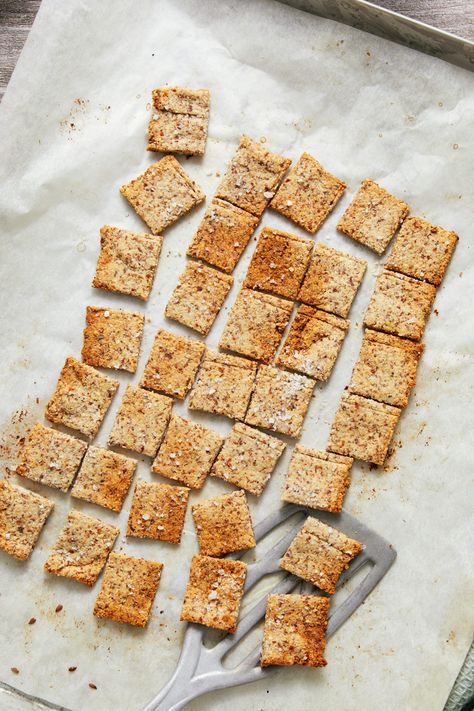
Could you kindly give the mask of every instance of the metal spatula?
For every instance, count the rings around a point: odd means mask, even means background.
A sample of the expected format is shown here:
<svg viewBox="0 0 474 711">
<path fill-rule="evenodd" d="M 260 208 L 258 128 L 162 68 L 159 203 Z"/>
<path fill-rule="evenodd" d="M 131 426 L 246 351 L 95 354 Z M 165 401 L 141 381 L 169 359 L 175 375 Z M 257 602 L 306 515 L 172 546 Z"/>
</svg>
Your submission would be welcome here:
<svg viewBox="0 0 474 711">
<path fill-rule="evenodd" d="M 223 665 L 223 659 L 265 615 L 267 592 L 240 620 L 235 634 L 228 634 L 212 648 L 205 647 L 203 639 L 207 628 L 192 623 L 188 624 L 178 665 L 172 677 L 162 690 L 146 707 L 145 711 L 178 711 L 193 699 L 213 690 L 249 683 L 266 677 L 282 667 L 271 667 L 263 669 L 259 666 L 260 646 L 257 647 L 232 669 Z M 365 577 L 340 605 L 333 604 L 330 610 L 327 637 L 331 636 L 361 604 L 386 573 L 396 558 L 396 552 L 387 541 L 346 512 L 335 514 L 314 511 L 301 506 L 287 505 L 266 518 L 255 527 L 255 537 L 257 542 L 296 513 L 301 514 L 298 522 L 259 559 L 248 566 L 245 591 L 250 590 L 263 576 L 280 571 L 278 563 L 302 524 L 303 514 L 316 516 L 321 520 L 364 544 L 364 549 L 360 552 L 340 578 L 339 588 L 367 563 L 372 566 Z M 288 573 L 270 592 L 275 593 L 287 593 L 301 585 L 301 580 Z M 318 593 L 314 587 L 304 583 L 304 594 Z"/>
</svg>

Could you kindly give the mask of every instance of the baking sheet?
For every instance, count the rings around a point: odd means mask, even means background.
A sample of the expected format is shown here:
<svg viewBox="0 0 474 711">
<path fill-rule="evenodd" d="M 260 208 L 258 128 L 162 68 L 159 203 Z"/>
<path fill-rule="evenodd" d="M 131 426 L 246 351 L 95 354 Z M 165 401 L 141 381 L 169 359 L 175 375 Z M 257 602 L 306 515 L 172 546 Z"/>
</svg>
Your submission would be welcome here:
<svg viewBox="0 0 474 711">
<path fill-rule="evenodd" d="M 302 439 L 307 446 L 324 447 L 332 418 L 361 343 L 361 320 L 372 290 L 380 260 L 335 230 L 336 222 L 363 178 L 370 176 L 410 203 L 413 212 L 460 233 L 461 239 L 428 325 L 416 392 L 399 425 L 387 472 L 356 464 L 345 508 L 390 540 L 400 553 L 395 565 L 366 603 L 329 643 L 325 670 L 291 669 L 253 685 L 215 693 L 188 705 L 190 709 L 284 710 L 289 700 L 301 711 L 324 705 L 327 709 L 400 708 L 426 711 L 443 706 L 472 636 L 471 454 L 473 366 L 472 307 L 474 276 L 471 232 L 474 214 L 472 159 L 473 74 L 326 19 L 305 14 L 270 0 L 231 2 L 93 2 L 45 0 L 0 109 L 1 183 L 0 207 L 4 225 L 0 264 L 3 288 L 1 433 L 4 465 L 13 468 L 19 439 L 42 412 L 67 354 L 80 355 L 86 304 L 143 310 L 148 318 L 137 376 L 120 375 L 121 389 L 95 442 L 104 446 L 126 382 L 138 381 L 169 295 L 185 262 L 185 249 L 204 211 L 203 205 L 167 231 L 152 298 L 147 303 L 90 289 L 103 222 L 138 230 L 143 226 L 117 191 L 120 186 L 156 159 L 145 151 L 150 89 L 166 82 L 212 89 L 210 134 L 205 158 L 182 160 L 184 167 L 211 197 L 243 131 L 295 160 L 306 149 L 349 185 L 346 195 L 315 238 L 368 260 L 368 271 L 350 315 L 352 327 L 329 384 L 317 387 Z M 94 619 L 91 612 L 99 584 L 91 590 L 43 572 L 42 566 L 71 506 L 125 527 L 131 493 L 120 516 L 23 480 L 22 484 L 49 496 L 57 505 L 30 560 L 25 565 L 0 554 L 1 633 L 0 680 L 72 709 L 139 709 L 165 683 L 177 660 L 184 626 L 178 621 L 188 562 L 197 548 L 189 510 L 180 549 L 159 542 L 118 540 L 117 549 L 162 561 L 166 565 L 149 627 L 141 631 Z M 279 493 L 289 455 L 288 450 L 263 497 L 250 503 L 255 522 L 279 504 Z M 206 342 L 215 347 L 254 246 L 252 242 L 236 272 L 236 283 Z M 266 212 L 261 223 L 306 235 L 274 212 Z M 227 419 L 186 413 L 191 418 L 227 433 L 231 425 Z M 225 483 L 211 478 L 192 502 L 229 489 Z M 150 480 L 148 461 L 141 461 L 137 475 Z M 187 405 L 177 404 L 174 411 L 185 414 Z M 176 323 L 166 327 L 184 333 Z"/>
</svg>

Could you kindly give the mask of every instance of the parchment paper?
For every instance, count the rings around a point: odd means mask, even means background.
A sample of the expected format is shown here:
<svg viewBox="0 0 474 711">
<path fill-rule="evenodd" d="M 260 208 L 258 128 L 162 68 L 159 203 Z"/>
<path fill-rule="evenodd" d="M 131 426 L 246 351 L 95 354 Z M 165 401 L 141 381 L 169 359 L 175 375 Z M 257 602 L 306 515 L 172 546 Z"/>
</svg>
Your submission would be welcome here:
<svg viewBox="0 0 474 711">
<path fill-rule="evenodd" d="M 472 636 L 472 432 L 474 255 L 472 248 L 474 75 L 442 62 L 338 24 L 296 11 L 270 0 L 101 2 L 45 0 L 1 107 L 2 319 L 1 409 L 4 465 L 14 466 L 18 440 L 41 414 L 67 354 L 80 355 L 86 304 L 142 309 L 148 318 L 137 376 L 120 376 L 122 387 L 95 442 L 104 445 L 126 381 L 138 381 L 169 295 L 185 263 L 185 249 L 204 211 L 203 205 L 167 231 L 152 298 L 147 305 L 90 288 L 99 246 L 99 227 L 105 223 L 138 230 L 144 227 L 117 191 L 121 184 L 139 173 L 157 157 L 145 152 L 150 90 L 166 83 L 212 89 L 210 134 L 205 157 L 181 162 L 210 198 L 242 132 L 267 139 L 267 146 L 295 159 L 307 149 L 350 187 L 315 239 L 368 259 L 369 270 L 350 314 L 352 327 L 329 384 L 317 388 L 301 441 L 324 448 L 330 424 L 360 346 L 362 316 L 369 300 L 380 260 L 335 230 L 336 222 L 363 178 L 371 177 L 411 204 L 412 212 L 460 233 L 460 242 L 429 322 L 416 392 L 400 423 L 387 472 L 356 465 L 345 507 L 390 540 L 399 552 L 398 560 L 376 591 L 329 643 L 325 670 L 291 669 L 261 683 L 217 693 L 191 703 L 190 709 L 234 709 L 283 711 L 289 704 L 298 711 L 398 709 L 424 711 L 442 708 Z M 24 481 L 20 483 L 49 496 L 57 505 L 29 562 L 21 564 L 0 553 L 1 616 L 0 679 L 72 709 L 132 711 L 138 709 L 162 687 L 177 661 L 184 626 L 178 620 L 190 557 L 197 549 L 189 510 L 181 546 L 119 538 L 117 548 L 164 562 L 165 568 L 149 628 L 143 631 L 92 618 L 92 608 L 100 583 L 91 590 L 43 572 L 42 566 L 71 506 L 125 527 L 131 493 L 120 516 Z M 291 446 L 262 498 L 250 501 L 255 522 L 277 506 Z M 252 242 L 238 268 L 234 288 L 206 342 L 215 347 L 254 246 Z M 225 483 L 211 478 L 192 501 L 229 489 Z M 187 413 L 189 417 L 227 433 L 231 421 Z M 305 234 L 274 213 L 266 212 L 262 223 Z M 150 479 L 149 461 L 142 461 L 137 475 Z M 186 413 L 186 405 L 177 405 L 175 412 Z"/>
</svg>

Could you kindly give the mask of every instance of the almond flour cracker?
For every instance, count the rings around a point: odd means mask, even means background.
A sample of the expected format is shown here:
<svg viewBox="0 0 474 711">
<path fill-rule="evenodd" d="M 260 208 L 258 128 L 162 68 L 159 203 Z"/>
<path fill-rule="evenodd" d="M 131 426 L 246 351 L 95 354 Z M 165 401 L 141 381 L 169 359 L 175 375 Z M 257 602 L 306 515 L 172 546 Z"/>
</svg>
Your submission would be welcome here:
<svg viewBox="0 0 474 711">
<path fill-rule="evenodd" d="M 174 398 L 184 399 L 189 391 L 195 379 L 205 348 L 202 342 L 161 329 L 157 333 L 140 382 L 141 387 L 164 393 Z"/>
<path fill-rule="evenodd" d="M 200 551 L 202 555 L 219 556 L 241 550 L 255 547 L 256 543 L 254 536 L 250 513 L 245 492 L 241 490 L 200 501 L 192 506 L 192 510 Z"/>
<path fill-rule="evenodd" d="M 125 456 L 96 446 L 90 446 L 85 456 L 78 474 L 71 491 L 72 496 L 109 509 L 115 512 L 120 511 L 131 484 L 137 465 L 136 461 Z"/>
<path fill-rule="evenodd" d="M 148 150 L 169 153 L 173 152 L 188 155 L 203 156 L 205 149 L 208 128 L 210 105 L 210 92 L 206 89 L 193 90 L 181 87 L 164 87 L 152 90 L 152 114 L 148 129 Z"/>
<path fill-rule="evenodd" d="M 144 317 L 141 313 L 87 306 L 86 315 L 86 327 L 84 331 L 84 341 L 82 351 L 82 357 L 84 362 L 91 366 L 125 370 L 134 374 L 137 367 L 144 324 Z"/>
<path fill-rule="evenodd" d="M 50 514 L 54 507 L 53 503 L 46 498 L 21 487 L 14 485 L 5 479 L 0 481 L 0 549 L 19 560 L 25 560 L 29 557 Z"/>
<path fill-rule="evenodd" d="M 138 480 L 136 484 L 127 525 L 126 536 L 159 540 L 176 544 L 180 543 L 189 495 L 189 488 Z"/>
</svg>

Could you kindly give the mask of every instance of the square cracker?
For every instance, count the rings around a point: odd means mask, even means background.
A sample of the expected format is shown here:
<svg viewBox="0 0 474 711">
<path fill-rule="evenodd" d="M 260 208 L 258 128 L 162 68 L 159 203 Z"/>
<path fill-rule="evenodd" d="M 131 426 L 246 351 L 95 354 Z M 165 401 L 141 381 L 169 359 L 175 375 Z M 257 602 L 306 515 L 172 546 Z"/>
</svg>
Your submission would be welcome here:
<svg viewBox="0 0 474 711">
<path fill-rule="evenodd" d="M 208 128 L 210 104 L 210 93 L 208 89 L 195 90 L 179 87 L 167 87 L 156 89 L 152 91 L 153 112 L 149 123 L 148 134 L 148 151 L 173 152 L 189 155 L 196 155 L 200 156 L 204 154 Z"/>
<path fill-rule="evenodd" d="M 164 393 L 174 398 L 184 399 L 194 382 L 205 347 L 204 343 L 161 329 L 157 333 L 140 382 L 141 387 Z"/>
<path fill-rule="evenodd" d="M 298 162 L 282 183 L 272 200 L 270 206 L 277 211 L 310 233 L 314 234 L 333 209 L 345 190 L 346 184 L 326 170 L 314 157 L 307 153 L 303 153 Z"/>
<path fill-rule="evenodd" d="M 0 549 L 20 560 L 26 560 L 31 553 L 44 526 L 49 515 L 54 507 L 53 503 L 46 498 L 21 487 L 14 485 L 4 478 L 0 483 Z"/>
<path fill-rule="evenodd" d="M 266 363 L 271 362 L 277 350 L 284 331 L 289 321 L 293 306 L 292 302 L 269 294 L 260 293 L 249 289 L 243 288 L 238 295 L 236 300 L 230 311 L 227 322 L 219 342 L 219 347 Z"/>
<path fill-rule="evenodd" d="M 189 261 L 177 284 L 165 308 L 165 316 L 178 322 L 206 336 L 215 320 L 233 283 L 233 277 L 203 264 Z"/>
<path fill-rule="evenodd" d="M 57 575 L 70 578 L 89 586 L 93 586 L 103 567 L 119 533 L 119 529 L 98 519 L 86 515 L 73 509 L 68 514 L 67 521 L 47 559 L 44 566 L 46 571 Z"/>
<path fill-rule="evenodd" d="M 276 361 L 277 365 L 323 381 L 329 378 L 346 335 L 349 328 L 349 321 L 323 311 L 302 304 L 299 307 L 282 348 Z"/>
<path fill-rule="evenodd" d="M 180 543 L 189 495 L 190 488 L 137 480 L 127 525 L 127 536 L 159 540 L 177 544 Z"/>
<path fill-rule="evenodd" d="M 272 665 L 302 665 L 316 667 L 325 666 L 327 663 L 324 657 L 324 652 L 326 644 L 326 632 L 330 602 L 329 598 L 315 595 L 283 594 L 272 594 L 267 597 L 267 602 L 262 646 L 261 663 L 262 668 Z"/>
<path fill-rule="evenodd" d="M 296 299 L 300 286 L 309 263 L 313 247 L 313 242 L 307 239 L 278 230 L 265 227 L 261 233 L 245 277 L 244 286 L 268 292 L 291 299 Z"/>
<path fill-rule="evenodd" d="M 245 420 L 247 424 L 273 430 L 292 437 L 298 437 L 301 432 L 303 421 L 309 406 L 315 383 L 314 381 L 302 375 L 288 372 L 272 366 L 260 365 L 258 369 L 254 388 Z"/>
<path fill-rule="evenodd" d="M 256 543 L 254 536 L 250 513 L 245 492 L 241 490 L 197 502 L 192 506 L 192 510 L 200 551 L 202 555 L 219 556 L 233 552 L 255 547 Z"/>
<path fill-rule="evenodd" d="M 141 175 L 120 188 L 120 191 L 151 230 L 154 235 L 158 235 L 167 227 L 171 225 L 205 199 L 205 195 L 197 184 L 192 181 L 176 159 L 168 155 L 152 165 Z"/>
<path fill-rule="evenodd" d="M 436 289 L 433 285 L 384 269 L 377 279 L 373 293 L 364 317 L 364 325 L 370 328 L 417 341 L 421 339 L 436 293 Z"/>
<path fill-rule="evenodd" d="M 61 490 L 65 493 L 69 488 L 79 468 L 87 447 L 85 442 L 76 438 L 45 426 L 38 422 L 31 431 L 21 452 L 20 463 L 16 470 L 17 474 L 38 482 Z"/>
<path fill-rule="evenodd" d="M 354 367 L 349 388 L 350 392 L 398 407 L 405 407 L 408 403 L 409 396 L 416 383 L 416 375 L 418 364 L 424 348 L 423 344 L 367 329 L 365 333 L 358 359 Z"/>
<path fill-rule="evenodd" d="M 162 245 L 162 237 L 137 233 L 106 225 L 100 229 L 100 243 L 101 247 L 94 278 L 91 284 L 95 287 L 136 297 L 146 301 L 150 294 Z"/>
<path fill-rule="evenodd" d="M 298 297 L 302 302 L 345 318 L 347 317 L 353 301 L 365 273 L 367 262 L 363 260 L 320 243 L 316 245 L 311 263 L 301 286 Z"/>
<path fill-rule="evenodd" d="M 337 583 L 343 571 L 348 568 L 351 561 L 360 551 L 364 547 L 361 543 L 346 536 L 338 530 L 331 527 L 312 517 L 308 517 L 303 526 L 293 540 L 280 562 L 280 567 L 299 577 L 310 582 L 322 590 L 330 594 L 335 593 Z"/>
<path fill-rule="evenodd" d="M 213 430 L 192 422 L 181 417 L 174 415 L 171 419 L 166 433 L 152 466 L 152 471 L 163 476 L 182 483 L 192 488 L 200 489 L 203 485 L 207 476 L 222 445 L 224 438 Z"/>
<path fill-rule="evenodd" d="M 205 213 L 199 226 L 187 250 L 187 255 L 200 259 L 228 273 L 232 272 L 245 249 L 258 222 L 258 218 L 227 201 L 214 198 Z"/>
<path fill-rule="evenodd" d="M 230 162 L 227 170 L 216 192 L 216 197 L 223 199 L 249 212 L 257 217 L 261 216 L 290 165 L 292 161 L 267 150 L 260 144 L 246 136 L 242 136 L 237 150 Z"/>
<path fill-rule="evenodd" d="M 286 477 L 281 499 L 284 501 L 299 504 L 313 508 L 334 512 L 341 512 L 344 498 L 351 481 L 350 472 L 353 461 L 352 458 L 308 448 L 298 444 L 294 449 Z"/>
<path fill-rule="evenodd" d="M 128 384 L 108 439 L 108 446 L 115 446 L 154 457 L 165 432 L 171 415 L 173 400 L 169 397 L 148 391 L 139 387 Z"/>
<path fill-rule="evenodd" d="M 137 367 L 144 324 L 144 316 L 138 313 L 126 311 L 87 306 L 86 315 L 86 327 L 84 331 L 84 339 L 82 351 L 82 357 L 84 362 L 91 366 L 124 370 L 134 373 Z"/>
<path fill-rule="evenodd" d="M 119 382 L 99 372 L 92 367 L 68 356 L 62 369 L 54 392 L 45 409 L 45 416 L 50 421 L 79 431 L 90 438 L 95 436 L 118 388 Z"/>
<path fill-rule="evenodd" d="M 286 445 L 278 439 L 246 425 L 242 423 L 235 423 L 220 452 L 211 471 L 211 475 L 225 480 L 257 496 L 261 495 Z"/>
<path fill-rule="evenodd" d="M 210 350 L 206 350 L 198 377 L 189 399 L 189 408 L 224 415 L 231 418 L 238 419 L 244 418 L 251 395 L 257 369 L 257 364 L 244 358 L 214 352 Z"/>
<path fill-rule="evenodd" d="M 384 252 L 389 243 L 405 218 L 409 211 L 409 205 L 395 197 L 372 180 L 368 179 L 363 181 L 359 190 L 350 204 L 346 209 L 337 226 L 340 231 L 357 241 L 365 245 L 380 255 Z"/>
<path fill-rule="evenodd" d="M 93 613 L 96 617 L 109 619 L 122 623 L 126 623 L 142 627 L 146 625 L 149 619 L 154 599 L 159 585 L 163 564 L 153 561 L 112 552 L 109 557 L 104 573 L 101 588 L 95 602 Z"/>
<path fill-rule="evenodd" d="M 132 481 L 137 465 L 136 461 L 125 456 L 96 446 L 90 446 L 84 458 L 80 469 L 71 491 L 72 496 L 109 509 L 116 512 L 120 511 Z"/>
<path fill-rule="evenodd" d="M 327 449 L 336 453 L 380 465 L 384 463 L 386 455 L 401 413 L 400 409 L 371 399 L 352 394 L 347 394 L 342 397 L 331 428 Z"/>
<path fill-rule="evenodd" d="M 440 284 L 451 259 L 458 240 L 457 234 L 430 223 L 420 218 L 413 217 L 405 220 L 396 239 L 391 252 L 385 265 L 387 269 L 419 279 L 427 281 L 436 286 Z"/>
<path fill-rule="evenodd" d="M 238 615 L 243 592 L 247 568 L 246 563 L 236 560 L 219 559 L 202 555 L 196 555 L 192 558 L 189 578 L 182 607 L 180 619 L 233 633 L 236 631 Z"/>
</svg>

